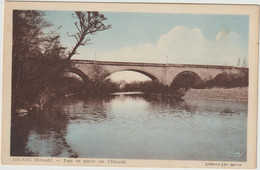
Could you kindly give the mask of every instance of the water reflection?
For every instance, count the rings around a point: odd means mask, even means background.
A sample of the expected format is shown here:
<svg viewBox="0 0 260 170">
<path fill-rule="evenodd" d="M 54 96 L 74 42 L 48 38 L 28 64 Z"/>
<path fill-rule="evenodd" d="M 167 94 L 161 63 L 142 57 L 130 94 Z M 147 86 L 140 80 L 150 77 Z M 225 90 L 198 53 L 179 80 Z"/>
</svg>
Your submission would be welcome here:
<svg viewBox="0 0 260 170">
<path fill-rule="evenodd" d="M 71 157 L 112 158 L 139 159 L 165 159 L 188 160 L 238 161 L 246 161 L 246 147 L 247 103 L 217 101 L 195 100 L 180 100 L 158 99 L 146 97 L 139 95 L 118 95 L 102 98 L 104 99 L 92 98 L 70 98 L 61 100 L 54 103 L 46 110 L 42 113 L 34 114 L 20 120 L 16 120 L 16 126 L 12 127 L 12 155 Z M 225 153 L 229 150 L 233 150 L 245 153 L 240 157 L 231 157 Z"/>
</svg>

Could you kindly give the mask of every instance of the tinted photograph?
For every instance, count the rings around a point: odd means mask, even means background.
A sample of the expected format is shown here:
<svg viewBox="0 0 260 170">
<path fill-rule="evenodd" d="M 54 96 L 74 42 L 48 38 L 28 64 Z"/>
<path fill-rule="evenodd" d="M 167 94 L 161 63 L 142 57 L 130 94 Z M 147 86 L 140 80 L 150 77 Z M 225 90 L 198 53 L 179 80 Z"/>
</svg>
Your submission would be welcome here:
<svg viewBox="0 0 260 170">
<path fill-rule="evenodd" d="M 202 14 L 129 12 L 75 11 L 28 10 L 13 10 L 12 61 L 11 146 L 11 156 L 87 158 L 182 160 L 224 161 L 243 162 L 247 161 L 248 80 L 249 72 L 248 63 L 249 19 L 247 15 Z"/>
</svg>

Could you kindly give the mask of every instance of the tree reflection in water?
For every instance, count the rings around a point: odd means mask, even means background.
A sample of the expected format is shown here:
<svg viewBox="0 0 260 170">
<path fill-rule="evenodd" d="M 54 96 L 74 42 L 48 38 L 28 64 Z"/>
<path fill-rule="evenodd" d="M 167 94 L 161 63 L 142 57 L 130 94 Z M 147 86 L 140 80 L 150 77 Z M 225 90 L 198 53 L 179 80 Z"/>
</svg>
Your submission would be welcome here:
<svg viewBox="0 0 260 170">
<path fill-rule="evenodd" d="M 68 145 L 65 138 L 67 125 L 69 121 L 68 117 L 62 110 L 60 103 L 54 103 L 45 108 L 45 110 L 37 112 L 34 112 L 24 117 L 17 118 L 13 124 L 12 129 L 12 136 L 11 141 L 12 139 L 11 154 L 13 156 L 35 156 L 33 155 L 45 156 L 50 155 L 55 156 L 60 154 L 66 151 L 70 154 L 73 155 L 73 154 Z M 42 141 L 39 143 L 42 145 L 39 145 L 38 141 Z M 25 148 L 24 151 L 20 148 Z M 27 144 L 30 143 L 30 145 Z"/>
<path fill-rule="evenodd" d="M 176 100 L 168 98 L 152 97 L 144 96 L 140 94 L 136 95 L 124 95 L 107 96 L 102 98 L 79 96 L 67 98 L 54 102 L 47 108 L 44 111 L 30 114 L 24 117 L 13 120 L 12 133 L 12 156 L 37 156 L 106 158 L 147 159 L 212 160 L 246 161 L 245 155 L 236 159 L 228 157 L 225 154 L 227 149 L 240 150 L 246 154 L 247 110 L 247 103 L 217 101 L 197 100 Z M 198 155 L 198 152 L 204 154 Z"/>
<path fill-rule="evenodd" d="M 106 111 L 110 108 L 104 107 L 114 98 L 106 96 L 101 99 L 97 97 L 98 98 L 86 98 L 83 96 L 79 96 L 68 99 L 63 99 L 56 102 L 52 103 L 48 106 L 42 111 L 34 112 L 24 117 L 18 117 L 12 120 L 11 135 L 11 156 L 57 156 L 76 157 L 79 155 L 72 150 L 68 143 L 66 142 L 67 126 L 69 123 L 73 123 L 73 121 L 79 121 L 75 123 L 80 123 L 80 121 L 93 121 L 100 122 L 106 119 L 112 119 L 111 117 L 107 117 Z M 70 105 L 66 105 L 69 101 Z"/>
</svg>

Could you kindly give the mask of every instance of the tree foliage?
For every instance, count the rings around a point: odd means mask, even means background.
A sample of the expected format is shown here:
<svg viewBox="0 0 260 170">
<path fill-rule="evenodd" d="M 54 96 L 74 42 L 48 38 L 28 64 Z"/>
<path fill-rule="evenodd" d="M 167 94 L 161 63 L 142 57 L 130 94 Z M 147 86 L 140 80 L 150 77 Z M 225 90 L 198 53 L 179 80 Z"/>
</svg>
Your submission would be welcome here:
<svg viewBox="0 0 260 170">
<path fill-rule="evenodd" d="M 62 58 L 65 52 L 65 48 L 61 45 L 60 40 L 60 36 L 53 31 L 47 33 L 47 32 L 44 30 L 52 25 L 44 19 L 45 14 L 43 11 L 27 10 L 13 10 L 13 37 L 12 60 L 12 91 L 13 103 L 25 103 L 32 102 L 42 91 L 56 83 L 63 75 L 63 67 L 66 65 Z"/>
<path fill-rule="evenodd" d="M 89 78 L 89 82 L 87 87 L 88 93 L 89 94 L 100 95 L 104 95 L 110 93 L 118 91 L 120 91 L 119 84 L 116 83 L 111 81 L 107 76 L 108 76 L 111 74 L 101 66 L 96 64 L 90 68 L 90 72 L 88 76 Z"/>
<path fill-rule="evenodd" d="M 43 17 L 45 13 L 41 11 L 25 10 L 14 10 L 13 13 L 13 58 L 17 59 L 21 59 L 27 57 L 31 57 L 39 54 L 41 50 L 40 49 L 41 44 L 45 41 L 43 30 L 45 28 L 50 26 L 50 24 L 45 21 L 44 21 Z"/>
</svg>

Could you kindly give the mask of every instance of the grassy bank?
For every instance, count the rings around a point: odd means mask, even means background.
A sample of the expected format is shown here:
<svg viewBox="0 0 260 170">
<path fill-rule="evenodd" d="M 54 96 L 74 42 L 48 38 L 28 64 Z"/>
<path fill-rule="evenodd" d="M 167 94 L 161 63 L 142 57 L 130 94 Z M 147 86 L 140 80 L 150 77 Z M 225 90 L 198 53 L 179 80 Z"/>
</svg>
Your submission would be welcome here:
<svg viewBox="0 0 260 170">
<path fill-rule="evenodd" d="M 221 88 L 203 89 L 192 89 L 188 90 L 186 94 L 181 98 L 186 99 L 200 99 L 213 100 L 217 100 L 232 101 L 247 102 L 248 100 L 248 87 L 241 87 L 243 88 L 238 87 L 236 88 Z"/>
</svg>

